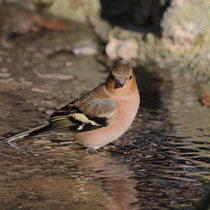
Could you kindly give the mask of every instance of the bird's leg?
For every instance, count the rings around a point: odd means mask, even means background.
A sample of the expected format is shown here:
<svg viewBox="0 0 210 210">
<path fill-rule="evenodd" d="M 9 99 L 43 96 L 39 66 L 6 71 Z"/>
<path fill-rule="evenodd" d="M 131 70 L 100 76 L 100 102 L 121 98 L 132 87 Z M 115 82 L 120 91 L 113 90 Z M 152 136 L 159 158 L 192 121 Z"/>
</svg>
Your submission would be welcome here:
<svg viewBox="0 0 210 210">
<path fill-rule="evenodd" d="M 96 148 L 92 147 L 89 147 L 86 149 L 88 152 L 88 153 L 92 154 L 90 153 L 94 154 L 95 153 L 100 156 L 104 156 L 101 154 L 100 153 Z"/>
</svg>

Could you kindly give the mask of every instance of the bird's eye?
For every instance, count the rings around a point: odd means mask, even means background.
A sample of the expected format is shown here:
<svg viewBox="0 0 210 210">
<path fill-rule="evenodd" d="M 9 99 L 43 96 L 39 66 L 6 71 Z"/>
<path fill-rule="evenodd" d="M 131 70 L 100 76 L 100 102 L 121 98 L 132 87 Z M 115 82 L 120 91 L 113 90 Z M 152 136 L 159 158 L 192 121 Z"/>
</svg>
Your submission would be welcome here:
<svg viewBox="0 0 210 210">
<path fill-rule="evenodd" d="M 132 76 L 130 76 L 129 79 L 130 81 L 132 78 Z"/>
</svg>

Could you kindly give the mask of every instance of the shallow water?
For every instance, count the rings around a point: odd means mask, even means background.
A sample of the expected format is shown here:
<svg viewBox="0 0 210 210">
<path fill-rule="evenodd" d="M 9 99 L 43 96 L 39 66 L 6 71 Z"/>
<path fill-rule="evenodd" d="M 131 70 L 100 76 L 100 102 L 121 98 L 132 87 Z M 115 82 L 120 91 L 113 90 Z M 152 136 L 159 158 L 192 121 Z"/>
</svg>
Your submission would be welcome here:
<svg viewBox="0 0 210 210">
<path fill-rule="evenodd" d="M 174 78 L 150 67 L 146 68 L 136 67 L 135 70 L 141 95 L 141 106 L 134 122 L 128 132 L 115 142 L 101 149 L 97 153 L 88 151 L 79 145 L 70 137 L 53 134 L 17 140 L 16 145 L 23 150 L 18 151 L 6 144 L 0 144 L 0 209 L 98 209 L 124 210 L 145 209 L 193 209 L 200 204 L 200 209 L 208 209 L 200 201 L 207 196 L 210 189 L 210 122 L 210 112 L 209 108 L 201 106 L 199 99 L 201 90 L 199 85 L 179 78 Z M 69 33 L 41 33 L 36 38 L 31 35 L 11 41 L 16 46 L 0 50 L 1 63 L 0 74 L 0 136 L 6 133 L 14 133 L 24 129 L 31 128 L 44 122 L 53 111 L 99 84 L 106 76 L 105 68 L 102 64 L 100 56 L 73 55 L 67 52 L 54 53 L 55 48 L 60 48 L 70 42 L 75 42 L 77 34 L 71 32 L 81 30 L 74 26 Z M 89 32 L 84 34 L 79 37 L 84 40 L 89 33 L 89 40 L 94 40 L 93 35 Z M 69 34 L 73 34 L 71 41 L 69 41 Z M 49 52 L 54 55 L 49 57 Z M 58 39 L 61 35 L 63 39 Z"/>
</svg>

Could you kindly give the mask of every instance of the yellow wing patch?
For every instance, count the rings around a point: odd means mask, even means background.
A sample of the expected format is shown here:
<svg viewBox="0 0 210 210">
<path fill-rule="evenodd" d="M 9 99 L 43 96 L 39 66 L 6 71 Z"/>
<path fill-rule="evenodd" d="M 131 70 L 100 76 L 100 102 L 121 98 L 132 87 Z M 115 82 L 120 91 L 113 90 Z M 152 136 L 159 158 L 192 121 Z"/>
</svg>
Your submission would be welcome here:
<svg viewBox="0 0 210 210">
<path fill-rule="evenodd" d="M 99 126 L 99 124 L 98 124 L 92 120 L 91 120 L 86 117 L 87 116 L 81 113 L 73 113 L 75 114 L 70 114 L 70 116 L 83 123 L 89 123 L 96 126 Z"/>
</svg>

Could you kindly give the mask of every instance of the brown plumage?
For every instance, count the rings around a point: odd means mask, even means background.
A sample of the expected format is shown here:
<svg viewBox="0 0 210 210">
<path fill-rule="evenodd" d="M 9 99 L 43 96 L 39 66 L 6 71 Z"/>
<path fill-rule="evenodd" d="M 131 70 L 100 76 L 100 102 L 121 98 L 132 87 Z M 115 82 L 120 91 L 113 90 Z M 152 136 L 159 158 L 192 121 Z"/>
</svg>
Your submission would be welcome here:
<svg viewBox="0 0 210 210">
<path fill-rule="evenodd" d="M 68 104 L 57 111 L 50 117 L 48 125 L 39 127 L 35 129 L 17 135 L 7 139 L 10 142 L 14 140 L 28 135 L 30 136 L 38 134 L 41 132 L 52 131 L 59 133 L 72 134 L 79 143 L 87 147 L 97 149 L 111 142 L 121 136 L 130 126 L 138 110 L 140 99 L 135 77 L 131 68 L 129 65 L 118 65 L 113 67 L 106 81 L 80 98 Z"/>
</svg>

